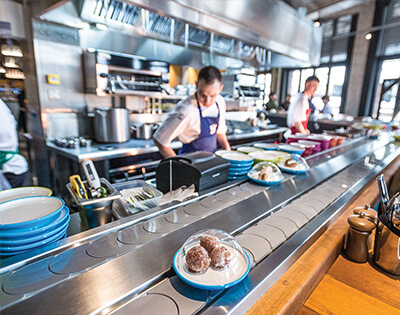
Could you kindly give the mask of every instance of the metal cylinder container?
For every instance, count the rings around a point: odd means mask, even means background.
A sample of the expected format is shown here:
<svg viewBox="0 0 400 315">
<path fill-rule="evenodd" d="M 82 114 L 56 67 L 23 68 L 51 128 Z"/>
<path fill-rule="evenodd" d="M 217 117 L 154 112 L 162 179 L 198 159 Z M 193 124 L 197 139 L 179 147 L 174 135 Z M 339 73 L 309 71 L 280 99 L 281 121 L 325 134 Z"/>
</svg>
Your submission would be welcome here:
<svg viewBox="0 0 400 315">
<path fill-rule="evenodd" d="M 94 127 L 95 139 L 97 142 L 108 143 L 120 143 L 129 141 L 130 137 L 129 122 L 129 111 L 125 108 L 96 108 L 95 112 L 94 123 Z"/>
</svg>

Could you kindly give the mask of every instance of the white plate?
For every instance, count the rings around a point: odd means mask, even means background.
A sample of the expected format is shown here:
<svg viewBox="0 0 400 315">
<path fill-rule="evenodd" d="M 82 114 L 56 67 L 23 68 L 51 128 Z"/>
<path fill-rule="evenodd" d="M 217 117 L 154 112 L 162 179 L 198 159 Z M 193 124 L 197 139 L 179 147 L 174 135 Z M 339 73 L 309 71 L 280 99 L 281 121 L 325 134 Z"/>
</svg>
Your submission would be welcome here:
<svg viewBox="0 0 400 315">
<path fill-rule="evenodd" d="M 244 153 L 258 152 L 262 152 L 264 150 L 259 148 L 247 146 L 242 146 L 244 147 L 239 147 L 238 146 L 237 151 Z"/>
<path fill-rule="evenodd" d="M 5 190 L 0 192 L 0 203 L 2 203 L 8 201 L 26 197 L 41 196 L 51 196 L 53 192 L 49 189 L 44 187 L 19 187 L 21 188 L 16 188 Z"/>
<path fill-rule="evenodd" d="M 229 243 L 221 242 L 223 246 L 227 248 L 230 251 L 232 259 L 229 265 L 226 269 L 218 269 L 211 266 L 203 273 L 194 273 L 189 271 L 186 263 L 185 256 L 180 254 L 181 249 L 178 250 L 173 259 L 173 267 L 178 276 L 186 283 L 196 288 L 210 290 L 218 290 L 230 287 L 238 283 L 244 279 L 250 270 L 250 259 L 247 253 L 243 255 Z M 199 245 L 199 241 L 185 248 L 188 250 L 194 246 Z"/>
<path fill-rule="evenodd" d="M 31 222 L 33 224 L 39 223 L 43 220 L 45 220 L 53 214 L 60 211 L 64 206 L 62 199 L 55 197 L 43 197 L 38 196 L 34 197 L 30 197 L 13 200 L 0 204 L 0 228 L 16 228 L 25 223 Z"/>
<path fill-rule="evenodd" d="M 250 163 L 253 159 L 253 158 L 246 154 L 238 152 L 230 152 L 228 153 L 222 154 L 221 157 L 229 161 L 238 162 L 246 162 Z"/>
</svg>

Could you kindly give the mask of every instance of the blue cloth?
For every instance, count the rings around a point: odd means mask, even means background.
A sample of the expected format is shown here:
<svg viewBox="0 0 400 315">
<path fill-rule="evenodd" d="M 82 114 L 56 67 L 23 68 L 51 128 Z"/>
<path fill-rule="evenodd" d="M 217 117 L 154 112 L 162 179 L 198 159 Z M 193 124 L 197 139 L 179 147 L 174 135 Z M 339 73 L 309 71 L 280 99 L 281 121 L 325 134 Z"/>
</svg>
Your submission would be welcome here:
<svg viewBox="0 0 400 315">
<path fill-rule="evenodd" d="M 218 103 L 216 103 L 218 110 L 218 117 L 203 117 L 199 103 L 197 99 L 197 103 L 200 116 L 201 131 L 199 137 L 191 142 L 183 145 L 178 154 L 200 151 L 207 151 L 213 153 L 217 150 L 217 131 L 219 123 L 220 113 Z"/>
</svg>

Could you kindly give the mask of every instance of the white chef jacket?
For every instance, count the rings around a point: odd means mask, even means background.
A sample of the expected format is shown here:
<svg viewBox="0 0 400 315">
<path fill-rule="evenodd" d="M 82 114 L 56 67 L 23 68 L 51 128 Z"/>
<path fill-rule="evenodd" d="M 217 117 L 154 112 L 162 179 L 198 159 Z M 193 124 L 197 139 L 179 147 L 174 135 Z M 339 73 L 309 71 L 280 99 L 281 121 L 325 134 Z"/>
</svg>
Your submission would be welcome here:
<svg viewBox="0 0 400 315">
<path fill-rule="evenodd" d="M 201 132 L 200 121 L 200 117 L 196 97 L 193 95 L 178 103 L 170 113 L 154 135 L 153 138 L 157 140 L 162 146 L 170 146 L 170 143 L 177 137 L 184 144 L 189 143 L 198 138 Z M 219 108 L 220 114 L 217 134 L 225 134 L 227 130 L 225 118 L 226 104 L 222 96 L 218 95 L 216 102 Z M 218 109 L 215 103 L 209 107 L 200 106 L 203 117 L 218 117 Z"/>
<path fill-rule="evenodd" d="M 0 151 L 17 151 L 18 149 L 17 123 L 13 115 L 7 105 L 0 99 Z M 2 173 L 12 173 L 16 175 L 20 175 L 28 171 L 28 165 L 26 160 L 22 155 L 16 154 L 8 161 L 4 164 L 2 170 L 1 168 Z"/>
<path fill-rule="evenodd" d="M 294 126 L 296 122 L 301 122 L 306 120 L 307 119 L 306 112 L 308 108 L 309 110 L 309 103 L 307 98 L 306 95 L 301 92 L 299 92 L 295 97 L 294 99 L 289 105 L 287 117 L 287 125 L 289 128 Z"/>
</svg>

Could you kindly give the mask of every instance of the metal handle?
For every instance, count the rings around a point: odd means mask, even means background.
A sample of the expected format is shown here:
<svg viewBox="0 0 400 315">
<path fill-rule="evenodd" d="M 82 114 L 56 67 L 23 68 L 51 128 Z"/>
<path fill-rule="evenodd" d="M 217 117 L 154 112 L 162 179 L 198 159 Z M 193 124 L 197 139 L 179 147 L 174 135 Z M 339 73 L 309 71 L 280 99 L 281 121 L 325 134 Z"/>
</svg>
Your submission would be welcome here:
<svg viewBox="0 0 400 315">
<path fill-rule="evenodd" d="M 377 177 L 377 181 L 381 199 L 382 205 L 382 209 L 383 209 L 385 213 L 387 209 L 386 209 L 389 203 L 389 196 L 386 184 L 384 179 L 384 175 L 383 174 Z"/>
</svg>

